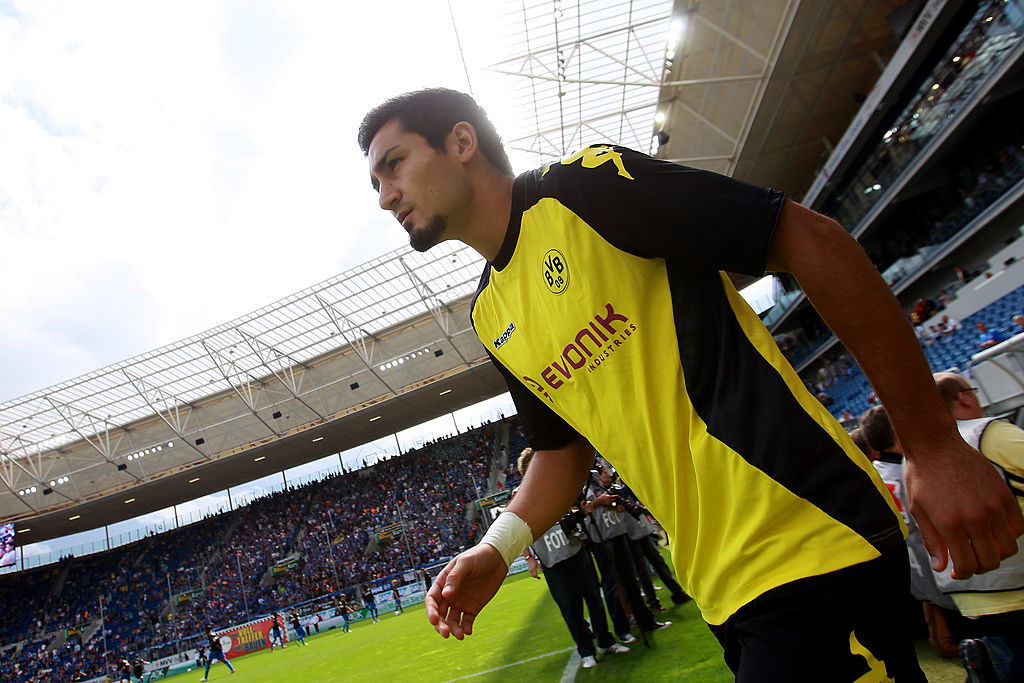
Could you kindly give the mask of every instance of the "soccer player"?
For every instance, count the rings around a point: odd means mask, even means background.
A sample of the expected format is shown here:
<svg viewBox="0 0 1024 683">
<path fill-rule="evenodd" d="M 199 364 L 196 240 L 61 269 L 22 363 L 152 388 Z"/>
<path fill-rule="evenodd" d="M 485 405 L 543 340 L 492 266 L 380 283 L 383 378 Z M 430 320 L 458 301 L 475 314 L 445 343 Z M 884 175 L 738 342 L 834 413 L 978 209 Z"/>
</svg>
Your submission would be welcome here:
<svg viewBox="0 0 1024 683">
<path fill-rule="evenodd" d="M 513 559 L 568 508 L 583 482 L 595 448 L 607 456 L 670 534 L 677 576 L 725 648 L 725 659 L 739 680 L 856 680 L 869 674 L 923 682 L 910 639 L 887 619 L 887 606 L 908 591 L 904 525 L 877 473 L 840 427 L 806 389 L 758 318 L 734 288 L 727 272 L 759 276 L 766 271 L 792 272 L 814 306 L 860 363 L 887 408 L 905 447 L 911 506 L 937 569 L 951 556 L 958 578 L 993 569 L 1015 549 L 1024 518 L 992 466 L 960 438 L 930 378 L 929 369 L 903 311 L 857 242 L 835 222 L 770 191 L 610 145 L 597 145 L 516 178 L 494 128 L 472 97 L 438 88 L 392 98 L 366 115 L 358 133 L 381 208 L 393 213 L 418 251 L 452 238 L 470 245 L 487 260 L 470 316 L 475 330 L 505 378 L 537 454 L 516 498 L 490 528 L 480 544 L 456 557 L 437 577 L 426 598 L 427 617 L 443 637 L 471 635 L 476 616 L 499 588 Z"/>
<path fill-rule="evenodd" d="M 119 683 L 132 683 L 132 667 L 131 663 L 127 657 L 120 659 L 118 666 L 119 676 Z"/>
<path fill-rule="evenodd" d="M 209 626 L 206 629 L 206 637 L 208 641 L 208 653 L 205 668 L 204 677 L 200 680 L 204 682 L 208 680 L 209 672 L 212 664 L 218 660 L 223 661 L 233 675 L 236 671 L 224 652 L 220 641 L 220 637 L 214 634 Z"/>
<path fill-rule="evenodd" d="M 272 623 L 270 635 L 270 648 L 272 652 L 276 644 L 281 646 L 282 649 L 286 649 L 286 645 L 283 638 L 283 617 L 277 612 L 272 613 Z"/>
<path fill-rule="evenodd" d="M 304 646 L 308 645 L 305 640 L 306 631 L 295 608 L 292 608 L 289 614 L 289 619 L 296 634 L 296 640 Z"/>
<path fill-rule="evenodd" d="M 144 666 L 150 663 L 137 654 L 132 661 L 132 673 L 141 683 L 144 673 Z"/>
<path fill-rule="evenodd" d="M 336 609 L 343 619 L 343 632 L 347 633 L 351 632 L 350 625 L 350 619 L 349 615 L 354 611 L 348 601 L 347 593 L 341 592 L 336 600 Z"/>
<path fill-rule="evenodd" d="M 392 579 L 391 585 L 392 595 L 396 605 L 395 614 L 396 616 L 403 612 L 404 612 L 401 602 L 401 598 L 398 587 L 398 583 L 397 579 Z"/>
<path fill-rule="evenodd" d="M 362 595 L 365 606 L 369 611 L 372 617 L 372 622 L 378 622 L 380 621 L 376 604 L 375 597 L 369 584 L 367 583 L 362 586 Z"/>
</svg>

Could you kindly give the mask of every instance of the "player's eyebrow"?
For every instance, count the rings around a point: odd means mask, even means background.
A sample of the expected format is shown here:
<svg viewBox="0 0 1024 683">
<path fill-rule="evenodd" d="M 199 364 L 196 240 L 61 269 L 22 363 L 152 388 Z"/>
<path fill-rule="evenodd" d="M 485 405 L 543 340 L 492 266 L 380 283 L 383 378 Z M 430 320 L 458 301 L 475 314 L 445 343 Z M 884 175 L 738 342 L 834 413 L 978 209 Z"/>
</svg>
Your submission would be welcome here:
<svg viewBox="0 0 1024 683">
<path fill-rule="evenodd" d="M 380 173 L 385 167 L 387 162 L 387 158 L 399 145 L 396 144 L 385 150 L 374 164 L 371 170 L 371 185 L 375 191 L 379 191 L 379 184 L 375 174 Z"/>
</svg>

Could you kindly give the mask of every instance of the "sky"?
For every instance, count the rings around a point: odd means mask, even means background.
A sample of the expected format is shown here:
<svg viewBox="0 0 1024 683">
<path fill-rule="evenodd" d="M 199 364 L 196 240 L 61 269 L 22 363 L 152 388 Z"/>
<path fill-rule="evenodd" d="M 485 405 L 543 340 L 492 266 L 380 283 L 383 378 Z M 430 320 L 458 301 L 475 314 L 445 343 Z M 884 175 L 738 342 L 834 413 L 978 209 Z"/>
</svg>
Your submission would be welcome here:
<svg viewBox="0 0 1024 683">
<path fill-rule="evenodd" d="M 390 216 L 379 210 L 354 133 L 366 111 L 395 93 L 435 85 L 470 90 L 459 41 L 470 61 L 470 81 L 478 81 L 488 33 L 477 29 L 489 3 L 393 0 L 375 3 L 275 2 L 82 2 L 0 0 L 0 403 L 209 329 L 404 245 L 405 234 Z M 500 101 L 491 113 L 500 127 Z"/>
</svg>

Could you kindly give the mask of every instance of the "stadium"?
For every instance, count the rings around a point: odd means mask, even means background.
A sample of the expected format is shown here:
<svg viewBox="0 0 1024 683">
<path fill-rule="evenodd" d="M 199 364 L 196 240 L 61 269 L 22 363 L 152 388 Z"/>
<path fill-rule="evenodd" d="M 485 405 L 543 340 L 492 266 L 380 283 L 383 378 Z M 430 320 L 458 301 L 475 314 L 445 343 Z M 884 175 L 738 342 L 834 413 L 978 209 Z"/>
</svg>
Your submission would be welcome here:
<svg viewBox="0 0 1024 683">
<path fill-rule="evenodd" d="M 215 640 L 245 680 L 325 679 L 494 680 L 526 675 L 541 679 L 734 680 L 695 603 L 680 599 L 656 615 L 673 626 L 636 642 L 629 654 L 598 657 L 595 670 L 581 658 L 544 581 L 531 580 L 525 558 L 514 561 L 505 584 L 467 641 L 440 640 L 422 610 L 428 587 L 453 557 L 481 541 L 522 479 L 516 460 L 530 443 L 501 373 L 477 335 L 471 313 L 485 261 L 472 247 L 450 240 L 424 252 L 400 247 L 213 328 L 0 403 L 0 518 L 5 546 L 0 574 L 0 679 L 12 681 L 106 681 L 138 661 L 137 681 L 200 675 Z M 502 137 L 518 172 L 556 163 L 588 145 L 610 143 L 775 190 L 837 221 L 859 242 L 906 312 L 931 371 L 957 373 L 986 414 L 1024 427 L 1024 317 L 1024 253 L 1024 7 L 1019 0 L 834 0 L 558 0 L 493 3 L 498 36 L 487 51 L 462 54 L 467 80 L 481 92 L 502 92 Z M 880 401 L 863 370 L 790 275 L 729 275 L 812 397 L 848 432 Z M 964 680 L 959 654 L 932 645 L 920 606 L 907 595 L 918 655 L 930 681 Z M 454 41 L 474 7 L 451 1 L 435 9 L 451 19 Z M 663 576 L 643 596 L 651 606 L 675 591 Z M 270 647 L 277 613 L 284 615 L 283 649 Z M 236 673 L 215 662 L 206 675 L 215 680 Z M 658 552 L 667 557 L 673 538 L 658 534 Z"/>
</svg>

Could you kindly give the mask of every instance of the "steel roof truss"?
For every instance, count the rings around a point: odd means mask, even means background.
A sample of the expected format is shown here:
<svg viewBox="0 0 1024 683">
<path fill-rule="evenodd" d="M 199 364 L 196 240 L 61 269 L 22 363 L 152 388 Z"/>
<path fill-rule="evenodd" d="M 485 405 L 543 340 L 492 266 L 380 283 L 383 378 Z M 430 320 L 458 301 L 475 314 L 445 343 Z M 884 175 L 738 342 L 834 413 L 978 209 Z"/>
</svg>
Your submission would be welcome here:
<svg viewBox="0 0 1024 683">
<path fill-rule="evenodd" d="M 397 392 L 374 367 L 373 354 L 375 348 L 376 338 L 350 321 L 348 317 L 333 305 L 328 303 L 317 294 L 317 299 L 336 327 L 343 338 L 355 352 L 369 372 L 385 386 L 391 394 L 397 396 Z"/>
<path fill-rule="evenodd" d="M 239 327 L 235 329 L 246 341 L 263 364 L 288 390 L 294 399 L 298 401 L 321 419 L 325 419 L 324 415 L 315 409 L 300 396 L 302 380 L 306 366 L 262 341 L 255 335 L 247 332 Z M 296 367 L 301 368 L 297 374 Z"/>
<path fill-rule="evenodd" d="M 13 457 L 9 448 L 2 439 L 0 442 L 0 479 L 13 496 L 14 496 L 34 513 L 39 512 L 36 508 L 30 504 L 23 495 L 19 495 L 14 481 L 15 467 L 29 475 L 29 477 L 37 481 L 38 479 L 25 469 L 20 463 L 21 458 L 17 458 Z M 18 440 L 17 438 L 7 437 L 7 439 Z"/>
<path fill-rule="evenodd" d="M 262 383 L 249 375 L 247 371 L 239 367 L 236 361 L 215 348 L 205 340 L 201 340 L 202 345 L 215 364 L 221 374 L 254 417 L 260 422 L 275 436 L 280 436 L 279 430 L 261 417 L 257 409 L 257 401 L 259 393 L 263 388 Z"/>
<path fill-rule="evenodd" d="M 47 400 L 74 431 L 109 463 L 116 466 L 113 456 L 116 444 L 112 448 L 108 421 L 95 418 L 88 412 L 79 410 L 69 404 L 57 401 L 47 395 Z M 143 480 L 130 471 L 123 470 L 141 484 Z M 102 427 L 99 426 L 102 421 Z M 84 429 L 87 425 L 88 429 Z"/>
<path fill-rule="evenodd" d="M 451 327 L 452 312 L 448 305 L 435 295 L 428 285 L 412 270 L 403 258 L 399 257 L 400 261 L 420 298 L 421 302 L 435 320 L 441 332 L 466 366 L 470 368 L 470 364 L 459 348 L 454 342 Z M 436 303 L 432 306 L 431 301 Z"/>
<path fill-rule="evenodd" d="M 195 446 L 193 441 L 186 436 L 189 419 L 193 414 L 194 410 L 192 406 L 182 401 L 172 394 L 165 392 L 164 388 L 159 386 L 150 386 L 147 381 L 142 378 L 133 376 L 125 370 L 125 374 L 136 390 L 150 408 L 182 441 L 188 447 L 196 451 L 204 460 L 212 460 L 212 457 Z"/>
</svg>

